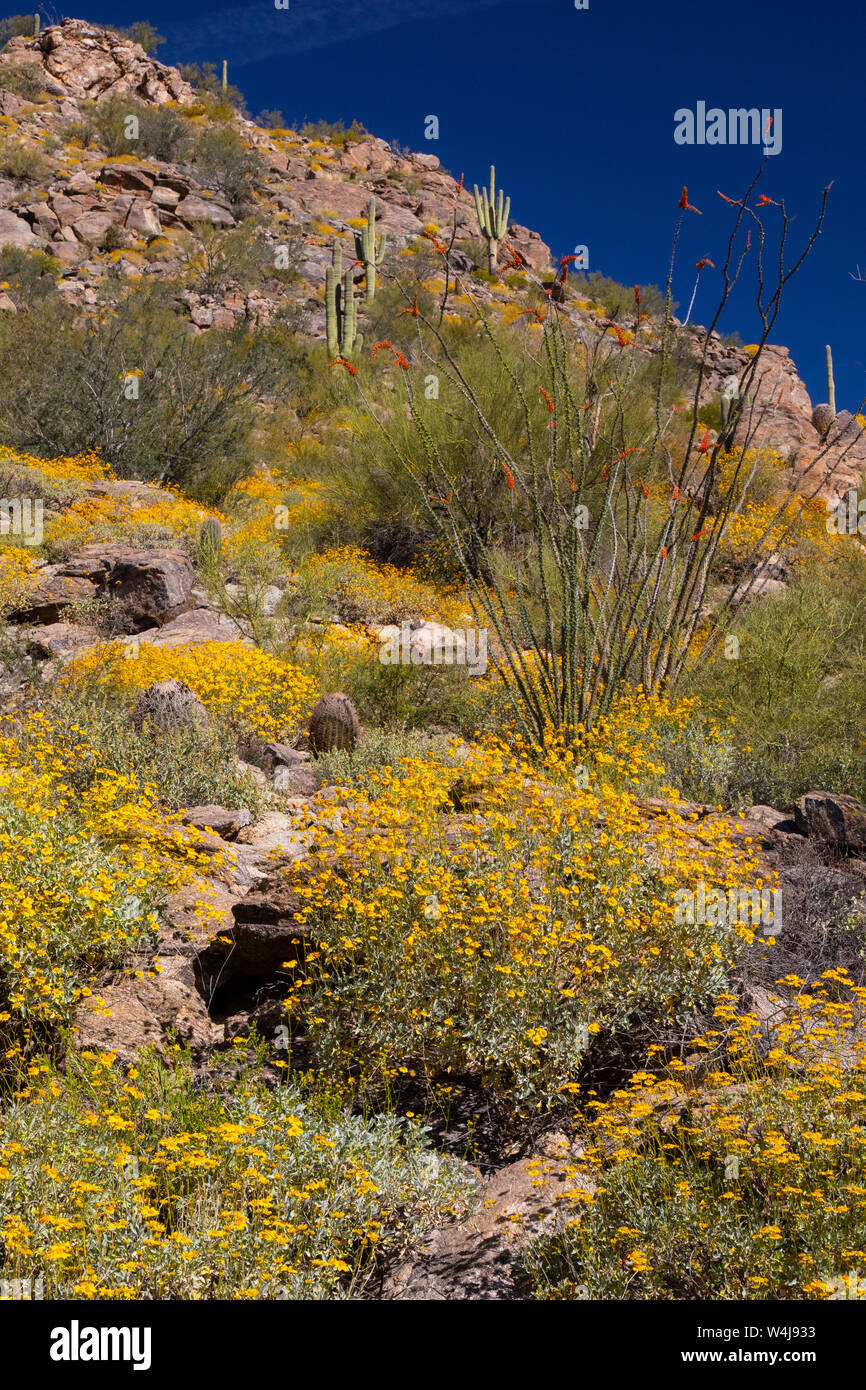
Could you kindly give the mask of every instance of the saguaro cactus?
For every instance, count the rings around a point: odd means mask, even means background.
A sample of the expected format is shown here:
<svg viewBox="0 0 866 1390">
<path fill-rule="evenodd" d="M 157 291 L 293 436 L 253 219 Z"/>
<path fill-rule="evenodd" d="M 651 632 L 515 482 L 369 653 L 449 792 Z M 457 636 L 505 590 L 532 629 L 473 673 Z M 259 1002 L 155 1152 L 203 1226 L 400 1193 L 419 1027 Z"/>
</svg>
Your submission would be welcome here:
<svg viewBox="0 0 866 1390">
<path fill-rule="evenodd" d="M 510 198 L 503 199 L 503 194 L 500 189 L 497 202 L 495 186 L 495 166 L 490 167 L 490 187 L 479 192 L 478 186 L 474 185 L 474 196 L 477 216 L 481 232 L 487 241 L 488 253 L 488 268 L 491 274 L 495 273 L 497 262 L 499 242 L 507 229 L 510 210 Z"/>
<path fill-rule="evenodd" d="M 836 411 L 835 392 L 831 346 L 826 344 L 825 351 L 828 395 L 827 396 L 827 401 L 831 410 L 835 416 Z"/>
<path fill-rule="evenodd" d="M 812 422 L 819 435 L 826 436 L 836 417 L 835 386 L 834 380 L 831 348 L 828 344 L 825 349 L 828 401 L 814 406 L 812 414 Z"/>
<path fill-rule="evenodd" d="M 376 237 L 375 224 L 375 197 L 371 196 L 368 207 L 366 227 L 355 233 L 355 246 L 357 259 L 364 261 L 366 278 L 365 299 L 369 303 L 374 299 L 376 286 L 376 267 L 382 263 L 386 247 L 386 232 Z"/>
<path fill-rule="evenodd" d="M 222 64 L 222 90 L 224 97 L 227 93 L 228 88 L 227 65 L 227 60 L 223 59 Z"/>
<path fill-rule="evenodd" d="M 325 301 L 326 307 L 326 337 L 328 353 L 331 358 L 342 357 L 349 358 L 362 347 L 363 337 L 357 333 L 357 302 L 355 294 L 352 267 L 348 266 L 344 273 L 342 267 L 342 248 L 339 241 L 335 241 L 332 253 L 332 264 L 326 271 Z"/>
<path fill-rule="evenodd" d="M 734 408 L 740 399 L 740 384 L 739 379 L 735 374 L 726 379 L 721 396 L 721 410 L 722 436 L 728 435 L 729 426 Z"/>
</svg>

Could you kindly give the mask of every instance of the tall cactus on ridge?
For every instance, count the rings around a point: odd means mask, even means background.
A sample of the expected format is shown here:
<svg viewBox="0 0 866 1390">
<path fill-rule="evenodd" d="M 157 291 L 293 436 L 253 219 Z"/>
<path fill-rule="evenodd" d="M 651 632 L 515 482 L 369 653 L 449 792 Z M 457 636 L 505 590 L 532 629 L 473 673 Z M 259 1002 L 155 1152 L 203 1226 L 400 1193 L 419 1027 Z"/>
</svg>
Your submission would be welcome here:
<svg viewBox="0 0 866 1390">
<path fill-rule="evenodd" d="M 495 187 L 495 166 L 490 167 L 490 188 L 479 191 L 477 183 L 474 187 L 474 195 L 477 217 L 481 231 L 487 242 L 488 252 L 488 269 L 491 274 L 496 272 L 499 242 L 507 229 L 510 210 L 510 198 L 505 199 L 503 204 L 503 194 L 500 189 L 497 202 Z"/>
<path fill-rule="evenodd" d="M 835 392 L 831 346 L 826 344 L 825 350 L 828 396 L 827 394 L 827 401 L 831 410 L 835 416 L 836 411 Z"/>
<path fill-rule="evenodd" d="M 332 253 L 332 265 L 326 268 L 325 302 L 326 308 L 326 338 L 328 353 L 331 358 L 342 357 L 349 358 L 362 347 L 363 337 L 357 333 L 357 303 L 355 295 L 352 266 L 348 266 L 344 273 L 342 266 L 342 248 L 340 242 L 335 240 Z"/>
<path fill-rule="evenodd" d="M 366 278 L 365 299 L 368 303 L 374 299 L 376 286 L 376 267 L 381 264 L 385 253 L 387 236 L 385 231 L 377 238 L 375 228 L 375 197 L 371 196 L 368 208 L 366 227 L 355 233 L 355 246 L 357 259 L 364 261 Z"/>
</svg>

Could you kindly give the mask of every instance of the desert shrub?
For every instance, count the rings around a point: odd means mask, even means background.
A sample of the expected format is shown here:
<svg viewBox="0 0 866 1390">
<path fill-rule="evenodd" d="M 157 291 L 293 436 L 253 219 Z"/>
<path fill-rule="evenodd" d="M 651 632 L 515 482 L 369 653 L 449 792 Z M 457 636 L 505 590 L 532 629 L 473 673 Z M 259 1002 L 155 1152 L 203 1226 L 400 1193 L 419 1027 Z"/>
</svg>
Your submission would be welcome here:
<svg viewBox="0 0 866 1390">
<path fill-rule="evenodd" d="M 194 127 L 181 113 L 169 107 L 145 107 L 138 112 L 139 126 L 139 139 L 137 147 L 141 155 L 171 163 L 183 160 L 189 152 L 194 138 Z"/>
<path fill-rule="evenodd" d="M 689 689 L 709 707 L 725 714 L 736 756 L 724 789 L 724 800 L 742 805 L 761 803 L 788 807 L 807 790 L 825 786 L 864 798 L 866 791 L 863 756 L 864 688 L 866 661 L 863 632 L 863 613 L 866 602 L 866 565 L 853 537 L 840 537 L 836 543 L 836 559 L 796 570 L 785 594 L 755 598 L 729 621 L 729 631 L 740 642 L 737 660 L 726 660 L 721 650 L 705 661 L 699 661 L 688 676 Z"/>
<path fill-rule="evenodd" d="M 29 101 L 35 101 L 44 93 L 45 87 L 40 64 L 22 61 L 0 65 L 0 89 Z"/>
<path fill-rule="evenodd" d="M 34 17 L 32 13 L 25 15 L 14 15 L 0 20 L 0 46 L 5 46 L 11 38 L 20 36 L 27 37 L 32 37 L 34 32 Z"/>
<path fill-rule="evenodd" d="M 220 804 L 230 809 L 246 807 L 256 816 L 263 807 L 262 795 L 255 781 L 236 767 L 237 735 L 228 718 L 212 715 L 207 727 L 181 726 L 169 733 L 136 732 L 130 721 L 129 700 L 120 690 L 88 690 L 74 684 L 64 684 L 45 694 L 40 705 L 58 729 L 54 744 L 60 749 L 84 736 L 93 751 L 93 765 L 120 775 L 132 774 L 140 786 L 152 786 L 160 803 L 172 810 L 203 804 Z M 65 735 L 63 730 L 75 730 L 74 734 Z"/>
<path fill-rule="evenodd" d="M 266 165 L 258 153 L 247 146 L 233 128 L 214 127 L 204 132 L 197 144 L 193 156 L 196 166 L 205 182 L 212 188 L 225 196 L 233 208 L 241 210 L 249 206 L 266 175 Z"/>
<path fill-rule="evenodd" d="M 50 456 L 81 454 L 97 449 L 119 476 L 176 482 L 198 497 L 217 497 L 253 467 L 252 433 L 256 400 L 286 368 L 278 334 L 261 331 L 251 336 L 243 324 L 231 332 L 190 335 L 184 322 L 174 313 L 168 295 L 158 290 L 133 293 L 125 292 L 87 323 L 61 304 L 45 300 L 10 324 L 0 323 L 0 360 L 5 386 L 0 412 L 0 437 L 14 447 L 40 451 Z M 138 383 L 138 397 L 124 394 L 131 375 Z"/>
<path fill-rule="evenodd" d="M 194 235 L 186 235 L 181 245 L 188 276 L 192 285 L 200 292 L 213 295 L 218 294 L 232 284 L 247 288 L 260 283 L 272 253 L 259 236 L 245 226 L 226 230 L 217 229 L 210 223 L 196 225 Z"/>
<path fill-rule="evenodd" d="M 600 304 L 611 319 L 632 319 L 635 314 L 634 285 L 625 286 L 597 271 L 577 273 L 574 278 L 577 294 Z M 665 310 L 665 298 L 663 292 L 655 285 L 649 284 L 638 286 L 642 301 L 641 312 L 657 317 L 663 315 Z M 677 302 L 672 302 L 671 309 L 675 311 Z"/>
<path fill-rule="evenodd" d="M 0 280 L 8 285 L 8 292 L 19 309 L 25 307 L 36 301 L 53 295 L 62 267 L 61 261 L 43 251 L 28 251 L 8 245 L 0 249 Z"/>
<path fill-rule="evenodd" d="M 277 109 L 266 109 L 259 113 L 256 119 L 256 124 L 266 129 L 277 130 L 281 130 L 286 128 L 286 122 L 282 112 Z"/>
<path fill-rule="evenodd" d="M 138 21 L 126 26 L 119 26 L 111 24 L 103 23 L 102 27 L 108 29 L 122 37 L 140 45 L 149 54 L 154 53 L 158 47 L 165 43 L 165 38 L 147 21 Z"/>
<path fill-rule="evenodd" d="M 866 1056 L 857 1031 L 865 994 L 836 969 L 809 988 L 797 977 L 786 977 L 776 998 L 789 1006 L 768 1040 L 757 1016 L 739 1011 L 732 996 L 723 997 L 715 1010 L 714 1025 L 689 1042 L 689 1055 L 660 1072 L 656 1056 L 607 1102 L 592 1102 L 589 1123 L 578 1122 L 580 1156 L 568 1166 L 572 1189 L 560 1232 L 535 1244 L 525 1262 L 527 1284 L 545 1299 L 672 1300 L 812 1299 L 857 1297 L 866 1197 L 866 1151 L 860 1109 Z"/>
<path fill-rule="evenodd" d="M 198 109 L 194 108 L 190 114 L 206 114 L 212 119 L 224 121 L 231 119 L 236 114 L 246 118 L 248 114 L 243 93 L 236 85 L 229 83 L 223 88 L 222 75 L 214 62 L 181 64 L 179 70 L 182 77 L 192 85 L 199 100 Z"/>
<path fill-rule="evenodd" d="M 168 888 L 187 881 L 204 860 L 194 849 L 199 836 L 166 819 L 150 790 L 126 770 L 120 773 L 103 769 L 96 748 L 32 710 L 13 723 L 7 719 L 0 730 L 0 783 L 3 789 L 0 824 L 0 1025 L 5 1033 L 29 1025 L 37 1027 L 65 1023 L 84 990 L 87 974 L 116 963 L 156 929 L 155 911 Z"/>
<path fill-rule="evenodd" d="M 303 138 L 320 141 L 340 147 L 350 142 L 362 140 L 370 134 L 358 120 L 353 120 L 349 127 L 345 127 L 342 121 L 331 122 L 321 119 L 313 122 L 293 123 Z"/>
<path fill-rule="evenodd" d="M 75 698 L 95 697 L 104 690 L 109 698 L 122 697 L 131 709 L 140 692 L 159 680 L 182 679 L 217 720 L 226 720 L 238 734 L 252 733 L 268 739 L 288 741 L 297 733 L 300 721 L 310 711 L 317 692 L 311 675 L 292 663 L 240 643 L 212 641 L 189 646 L 159 647 L 146 642 L 136 645 L 132 658 L 116 645 L 104 644 L 87 650 L 67 667 L 59 684 Z"/>
<path fill-rule="evenodd" d="M 455 780 L 454 767 L 427 756 L 369 776 L 373 786 L 361 804 L 350 796 L 341 832 L 324 836 L 320 872 L 288 870 L 321 954 L 311 953 L 286 1005 L 310 1036 L 318 1064 L 354 1075 L 361 1089 L 388 1088 L 409 1067 L 430 1085 L 455 1073 L 470 1074 L 493 1097 L 507 1095 L 515 1112 L 576 1090 L 580 1064 L 595 1034 L 642 1018 L 664 1029 L 722 986 L 750 931 L 745 926 L 687 925 L 678 919 L 672 894 L 678 882 L 741 882 L 755 868 L 737 853 L 723 827 L 710 827 L 700 849 L 682 854 L 693 826 L 671 815 L 648 856 L 634 791 L 614 789 L 609 770 L 619 762 L 625 779 L 634 779 L 646 754 L 634 743 L 620 757 L 601 755 L 599 778 L 576 778 L 573 754 L 551 754 L 545 773 L 499 745 L 473 749 Z"/>
<path fill-rule="evenodd" d="M 24 182 L 37 182 L 46 177 L 49 168 L 40 152 L 22 141 L 7 138 L 0 141 L 0 172 L 13 179 Z"/>
<path fill-rule="evenodd" d="M 176 1050 L 166 1061 L 146 1050 L 127 1074 L 94 1056 L 71 1057 L 62 1075 L 47 1066 L 38 1083 L 21 1088 L 0 1119 L 0 1222 L 8 1275 L 44 1278 L 44 1298 L 246 1299 L 357 1299 L 376 1267 L 373 1256 L 414 1238 L 453 1207 L 464 1208 L 472 1186 L 463 1167 L 428 1151 L 420 1130 L 394 1116 L 362 1117 L 343 1114 L 329 1091 L 289 1084 L 268 1088 L 257 1077 L 265 1058 L 237 1045 L 233 1061 L 240 1075 L 234 1090 L 220 1096 L 202 1088 L 189 1055 Z M 93 1261 L 93 1239 L 99 1240 L 99 1262 Z"/>
</svg>

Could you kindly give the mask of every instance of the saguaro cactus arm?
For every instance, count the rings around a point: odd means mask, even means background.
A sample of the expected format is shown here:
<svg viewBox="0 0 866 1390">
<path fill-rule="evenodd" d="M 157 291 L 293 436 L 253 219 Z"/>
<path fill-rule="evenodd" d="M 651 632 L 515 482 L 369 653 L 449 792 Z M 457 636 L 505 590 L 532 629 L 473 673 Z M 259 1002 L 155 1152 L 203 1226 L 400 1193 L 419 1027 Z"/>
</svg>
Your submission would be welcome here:
<svg viewBox="0 0 866 1390">
<path fill-rule="evenodd" d="M 367 216 L 367 226 L 355 234 L 356 257 L 364 262 L 366 282 L 365 297 L 368 302 L 374 299 L 376 286 L 376 267 L 382 263 L 385 253 L 387 237 L 384 232 L 377 237 L 376 229 L 375 197 L 370 197 Z"/>
</svg>

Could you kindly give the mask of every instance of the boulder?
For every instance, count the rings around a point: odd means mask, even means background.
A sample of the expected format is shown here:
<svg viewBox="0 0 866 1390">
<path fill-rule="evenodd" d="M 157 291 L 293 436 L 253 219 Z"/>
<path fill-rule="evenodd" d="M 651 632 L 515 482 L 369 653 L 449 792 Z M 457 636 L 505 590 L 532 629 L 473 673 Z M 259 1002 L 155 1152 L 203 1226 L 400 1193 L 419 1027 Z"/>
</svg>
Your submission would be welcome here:
<svg viewBox="0 0 866 1390">
<path fill-rule="evenodd" d="M 248 809 L 229 810 L 218 805 L 208 804 L 189 808 L 183 815 L 183 822 L 200 829 L 208 829 L 227 840 L 234 840 L 242 828 L 250 824 L 251 816 Z"/>
<path fill-rule="evenodd" d="M 136 633 L 169 621 L 187 610 L 194 577 L 192 565 L 183 552 L 164 549 L 140 550 L 121 545 L 95 543 L 83 547 L 59 567 L 60 575 L 90 582 L 103 594 L 108 593 L 122 607 L 123 632 Z"/>
<path fill-rule="evenodd" d="M 206 199 L 190 192 L 175 207 L 175 215 L 191 229 L 197 222 L 206 222 L 216 226 L 234 227 L 235 219 L 228 207 L 217 202 Z"/>
<path fill-rule="evenodd" d="M 157 957 L 154 963 L 157 973 L 142 979 L 125 979 L 105 987 L 79 1005 L 73 1022 L 76 1049 L 114 1053 L 123 1065 L 132 1062 L 141 1048 L 151 1044 L 161 1052 L 177 1039 L 200 1052 L 222 1042 L 221 1032 L 210 1020 L 204 1000 L 197 990 L 192 965 L 181 957 Z"/>
<path fill-rule="evenodd" d="M 808 792 L 796 802 L 795 815 L 798 831 L 836 850 L 858 854 L 866 850 L 866 807 L 853 796 L 816 790 Z"/>
<path fill-rule="evenodd" d="M 37 248 L 39 243 L 29 224 L 10 210 L 6 208 L 0 208 L 0 249 L 9 245 L 24 250 L 31 250 Z"/>
</svg>

